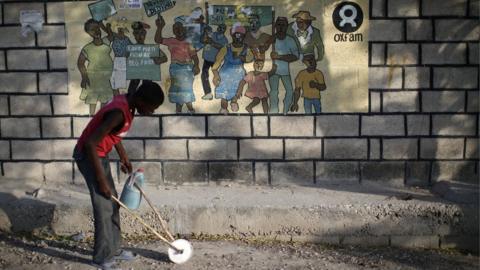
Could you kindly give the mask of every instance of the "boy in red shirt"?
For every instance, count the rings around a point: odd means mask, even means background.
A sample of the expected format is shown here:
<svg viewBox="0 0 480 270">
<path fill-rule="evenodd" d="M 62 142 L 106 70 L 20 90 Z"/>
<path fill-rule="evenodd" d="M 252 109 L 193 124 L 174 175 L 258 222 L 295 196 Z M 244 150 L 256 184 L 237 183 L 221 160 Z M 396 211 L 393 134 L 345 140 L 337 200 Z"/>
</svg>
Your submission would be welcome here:
<svg viewBox="0 0 480 270">
<path fill-rule="evenodd" d="M 111 199 L 111 195 L 118 196 L 115 187 L 110 168 L 108 155 L 114 146 L 120 158 L 121 170 L 125 173 L 132 173 L 132 167 L 121 141 L 130 128 L 136 111 L 141 115 L 150 115 L 164 102 L 164 95 L 160 85 L 150 81 L 145 81 L 137 87 L 139 81 L 132 81 L 129 87 L 137 90 L 130 89 L 128 94 L 114 96 L 113 100 L 100 109 L 90 121 L 77 142 L 73 156 L 79 169 L 86 181 L 90 194 L 93 208 L 95 232 L 94 237 L 93 263 L 102 269 L 113 269 L 117 260 L 130 260 L 135 258 L 134 254 L 128 251 L 120 249 L 121 238 L 120 233 L 119 206 Z"/>
</svg>

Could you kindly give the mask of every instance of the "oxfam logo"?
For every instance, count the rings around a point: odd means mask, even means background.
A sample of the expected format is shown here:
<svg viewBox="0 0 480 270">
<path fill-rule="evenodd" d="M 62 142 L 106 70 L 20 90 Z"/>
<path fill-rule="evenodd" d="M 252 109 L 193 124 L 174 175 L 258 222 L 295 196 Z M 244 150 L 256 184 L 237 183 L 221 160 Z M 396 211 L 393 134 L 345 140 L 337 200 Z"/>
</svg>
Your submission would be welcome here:
<svg viewBox="0 0 480 270">
<path fill-rule="evenodd" d="M 335 27 L 342 32 L 347 33 L 355 32 L 359 29 L 362 24 L 363 20 L 363 12 L 361 8 L 358 4 L 351 2 L 343 2 L 338 4 L 334 11 L 332 16 Z"/>
</svg>

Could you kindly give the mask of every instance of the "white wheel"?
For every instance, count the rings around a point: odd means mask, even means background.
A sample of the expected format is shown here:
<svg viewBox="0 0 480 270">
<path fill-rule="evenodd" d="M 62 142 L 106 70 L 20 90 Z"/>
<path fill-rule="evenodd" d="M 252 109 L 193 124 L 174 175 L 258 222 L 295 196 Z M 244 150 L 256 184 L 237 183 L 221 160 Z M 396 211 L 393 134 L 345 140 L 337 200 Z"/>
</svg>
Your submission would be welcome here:
<svg viewBox="0 0 480 270">
<path fill-rule="evenodd" d="M 193 248 L 189 241 L 188 241 L 184 239 L 178 239 L 171 243 L 173 246 L 182 251 L 181 253 L 176 251 L 172 248 L 169 247 L 168 252 L 169 259 L 173 262 L 177 264 L 181 264 L 184 263 L 190 259 L 193 254 Z"/>
</svg>

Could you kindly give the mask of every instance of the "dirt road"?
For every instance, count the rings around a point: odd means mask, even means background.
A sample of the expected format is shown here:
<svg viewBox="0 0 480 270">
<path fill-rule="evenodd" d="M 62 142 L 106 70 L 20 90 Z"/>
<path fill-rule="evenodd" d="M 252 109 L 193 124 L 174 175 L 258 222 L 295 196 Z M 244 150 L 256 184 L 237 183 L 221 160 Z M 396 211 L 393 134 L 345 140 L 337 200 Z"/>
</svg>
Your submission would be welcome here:
<svg viewBox="0 0 480 270">
<path fill-rule="evenodd" d="M 122 269 L 170 269 L 174 270 L 213 269 L 343 269 L 479 269 L 479 257 L 451 251 L 419 250 L 413 250 L 389 248 L 342 247 L 306 244 L 300 244 L 273 242 L 268 243 L 233 241 L 191 240 L 194 247 L 194 256 L 186 263 L 182 265 L 175 265 L 169 262 L 166 254 L 167 248 L 158 241 L 146 240 L 131 240 L 125 242 L 129 249 L 139 254 L 138 259 L 132 262 L 125 262 L 120 265 Z M 55 270 L 59 269 L 86 270 L 95 268 L 89 265 L 91 249 L 91 236 L 79 241 L 74 241 L 70 238 L 30 237 L 0 234 L 0 269 Z"/>
</svg>

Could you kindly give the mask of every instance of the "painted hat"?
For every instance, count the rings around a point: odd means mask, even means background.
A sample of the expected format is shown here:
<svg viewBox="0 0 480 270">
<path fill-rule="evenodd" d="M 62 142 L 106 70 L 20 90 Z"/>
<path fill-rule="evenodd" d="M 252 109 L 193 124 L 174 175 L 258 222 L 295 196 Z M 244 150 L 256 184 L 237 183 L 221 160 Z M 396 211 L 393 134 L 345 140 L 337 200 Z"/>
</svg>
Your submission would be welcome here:
<svg viewBox="0 0 480 270">
<path fill-rule="evenodd" d="M 305 20 L 309 20 L 311 21 L 316 20 L 316 17 L 311 16 L 309 11 L 299 11 L 299 12 L 293 15 L 293 16 L 291 17 L 300 19 Z"/>
<path fill-rule="evenodd" d="M 238 22 L 233 25 L 232 26 L 230 31 L 232 33 L 230 34 L 239 33 L 245 34 L 246 32 L 246 30 L 244 26 L 243 26 Z"/>
</svg>

